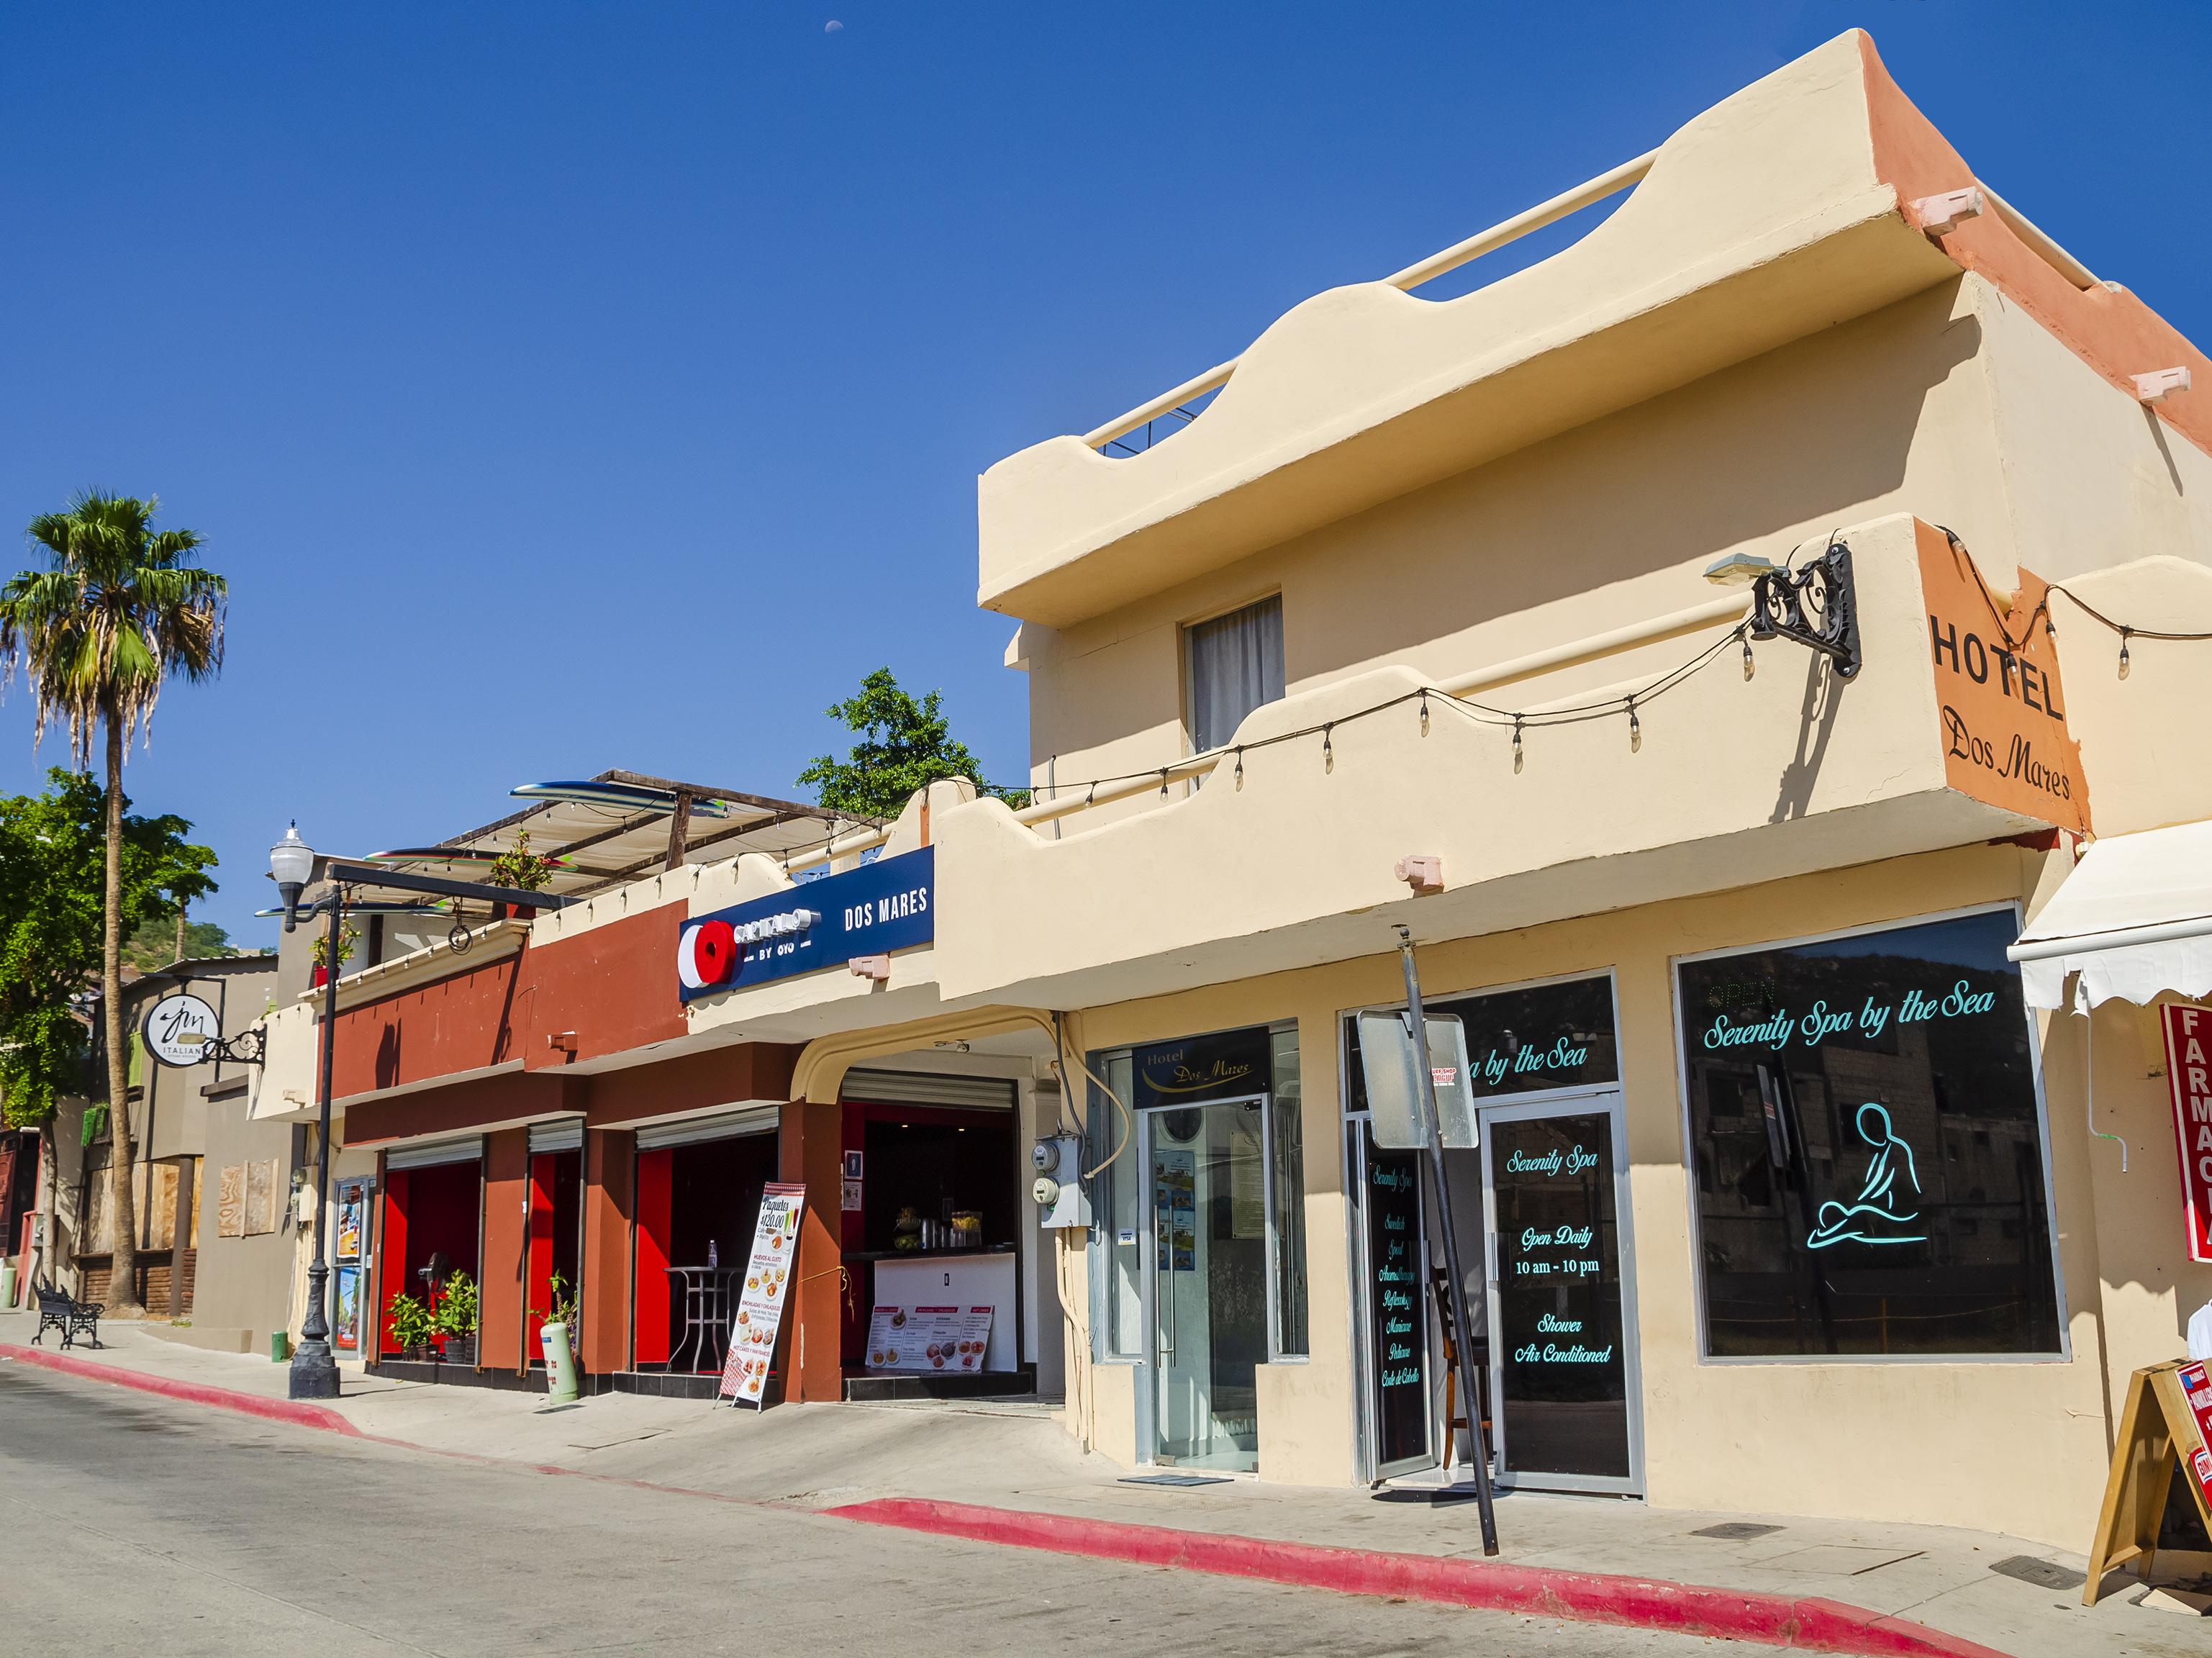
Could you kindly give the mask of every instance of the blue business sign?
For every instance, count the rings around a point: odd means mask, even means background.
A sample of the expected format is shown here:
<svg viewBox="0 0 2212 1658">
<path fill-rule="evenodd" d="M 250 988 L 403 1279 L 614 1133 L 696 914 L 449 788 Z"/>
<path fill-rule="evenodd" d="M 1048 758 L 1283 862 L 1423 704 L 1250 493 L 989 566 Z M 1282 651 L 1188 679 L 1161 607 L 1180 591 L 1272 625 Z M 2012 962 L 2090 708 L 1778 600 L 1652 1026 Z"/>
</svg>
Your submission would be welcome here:
<svg viewBox="0 0 2212 1658">
<path fill-rule="evenodd" d="M 933 847 L 925 847 L 795 886 L 788 891 L 696 918 L 685 923 L 679 938 L 678 967 L 681 1000 L 844 964 L 857 957 L 883 954 L 933 940 Z"/>
</svg>

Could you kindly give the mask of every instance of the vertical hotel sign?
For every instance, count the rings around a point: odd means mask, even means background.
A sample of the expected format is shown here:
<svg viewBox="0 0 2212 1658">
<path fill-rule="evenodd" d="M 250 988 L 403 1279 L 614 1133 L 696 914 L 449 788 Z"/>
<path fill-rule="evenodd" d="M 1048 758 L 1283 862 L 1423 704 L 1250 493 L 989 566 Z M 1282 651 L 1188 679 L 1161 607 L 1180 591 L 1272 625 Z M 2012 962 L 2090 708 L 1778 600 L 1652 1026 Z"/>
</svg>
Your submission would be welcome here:
<svg viewBox="0 0 2212 1658">
<path fill-rule="evenodd" d="M 2056 644 L 2046 624 L 2048 585 L 2023 568 L 2019 573 L 2019 590 L 2008 610 L 1988 588 L 1967 551 L 1937 528 L 1915 521 L 1947 782 L 1951 788 L 1974 799 L 2082 834 L 2090 829 L 2089 803 L 2077 744 L 2068 729 Z"/>
<path fill-rule="evenodd" d="M 2212 1225 L 2212 1010 L 2193 1005 L 2167 1004 L 2160 1009 L 2164 1025 L 2191 1260 L 2212 1263 L 2212 1237 L 2208 1237 L 2208 1225 Z"/>
</svg>

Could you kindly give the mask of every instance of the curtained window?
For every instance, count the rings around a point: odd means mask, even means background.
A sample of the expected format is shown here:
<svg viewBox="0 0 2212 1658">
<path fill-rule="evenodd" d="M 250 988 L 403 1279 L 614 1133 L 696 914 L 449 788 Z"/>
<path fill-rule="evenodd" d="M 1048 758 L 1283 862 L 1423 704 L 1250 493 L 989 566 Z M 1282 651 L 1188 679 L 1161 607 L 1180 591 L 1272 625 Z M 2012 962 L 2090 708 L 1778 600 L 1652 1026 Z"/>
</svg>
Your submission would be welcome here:
<svg viewBox="0 0 2212 1658">
<path fill-rule="evenodd" d="M 1243 720 L 1255 708 L 1285 696 L 1285 683 L 1281 603 L 1279 595 L 1186 629 L 1189 661 L 1190 726 L 1194 750 L 1201 752 L 1227 744 Z"/>
</svg>

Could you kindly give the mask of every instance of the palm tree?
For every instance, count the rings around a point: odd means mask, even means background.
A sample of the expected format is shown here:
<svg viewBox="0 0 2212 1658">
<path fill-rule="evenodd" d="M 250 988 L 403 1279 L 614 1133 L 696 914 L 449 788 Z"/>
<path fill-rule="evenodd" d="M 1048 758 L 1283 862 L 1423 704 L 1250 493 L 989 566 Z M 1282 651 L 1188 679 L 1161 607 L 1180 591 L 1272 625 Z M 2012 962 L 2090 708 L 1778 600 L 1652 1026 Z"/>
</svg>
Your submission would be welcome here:
<svg viewBox="0 0 2212 1658">
<path fill-rule="evenodd" d="M 221 671 L 227 583 L 191 562 L 201 539 L 191 531 L 153 529 L 158 502 L 90 491 L 81 494 L 65 512 L 34 518 L 26 534 L 46 552 L 48 568 L 23 571 L 0 586 L 0 673 L 23 667 L 35 696 L 38 738 L 54 723 L 66 724 L 76 765 L 88 771 L 96 738 L 104 734 L 106 758 L 104 925 L 102 974 L 106 1057 L 112 1131 L 110 1169 L 113 1242 L 108 1305 L 119 1311 L 139 1311 L 125 1034 L 120 1012 L 122 774 L 129 738 L 150 720 L 167 677 L 202 682 Z"/>
</svg>

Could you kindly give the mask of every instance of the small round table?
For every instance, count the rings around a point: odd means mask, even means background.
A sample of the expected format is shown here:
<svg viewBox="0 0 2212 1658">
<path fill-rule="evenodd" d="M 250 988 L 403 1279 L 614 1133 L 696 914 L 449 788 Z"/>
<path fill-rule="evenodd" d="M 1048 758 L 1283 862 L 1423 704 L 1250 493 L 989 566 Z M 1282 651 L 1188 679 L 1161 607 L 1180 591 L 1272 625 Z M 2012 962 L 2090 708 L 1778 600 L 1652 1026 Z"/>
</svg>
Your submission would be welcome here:
<svg viewBox="0 0 2212 1658">
<path fill-rule="evenodd" d="M 733 1287 L 743 1269 L 739 1266 L 672 1266 L 665 1269 L 672 1284 L 679 1285 L 683 1293 L 684 1326 L 670 1352 L 668 1372 L 719 1373 L 726 1355 L 728 1333 L 738 1302 Z M 691 1355 L 689 1365 L 680 1362 L 687 1346 Z"/>
</svg>

